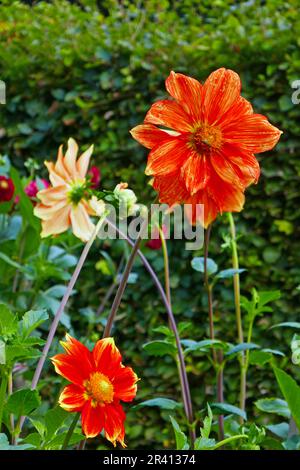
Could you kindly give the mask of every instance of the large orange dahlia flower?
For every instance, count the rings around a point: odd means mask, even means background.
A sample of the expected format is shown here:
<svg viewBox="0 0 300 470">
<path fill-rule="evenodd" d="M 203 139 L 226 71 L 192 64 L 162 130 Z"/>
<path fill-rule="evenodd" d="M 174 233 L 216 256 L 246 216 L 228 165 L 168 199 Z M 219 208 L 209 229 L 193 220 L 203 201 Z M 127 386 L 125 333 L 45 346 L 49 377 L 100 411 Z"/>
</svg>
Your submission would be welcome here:
<svg viewBox="0 0 300 470">
<path fill-rule="evenodd" d="M 247 100 L 240 96 L 241 84 L 238 74 L 232 71 L 221 68 L 212 73 L 203 85 L 198 81 L 182 74 L 171 72 L 166 81 L 166 89 L 174 100 L 161 100 L 153 104 L 147 114 L 143 124 L 132 129 L 131 134 L 141 144 L 150 149 L 146 170 L 146 174 L 155 177 L 152 181 L 153 187 L 158 191 L 160 202 L 172 205 L 176 203 L 204 204 L 204 225 L 208 226 L 216 217 L 218 213 L 225 211 L 239 211 L 243 208 L 245 188 L 259 179 L 260 169 L 254 154 L 264 152 L 273 148 L 279 139 L 281 131 L 270 124 L 265 116 L 254 113 L 251 105 Z M 197 218 L 196 209 L 190 213 L 193 223 Z"/>
<path fill-rule="evenodd" d="M 136 383 L 138 378 L 131 368 L 123 366 L 121 355 L 114 342 L 113 338 L 106 338 L 98 341 L 92 352 L 81 343 L 67 334 L 66 341 L 61 343 L 67 353 L 55 355 L 52 359 L 56 372 L 72 383 L 66 386 L 60 396 L 59 401 L 60 406 L 70 412 L 81 412 L 83 434 L 89 438 L 97 436 L 101 431 L 105 430 L 105 437 L 115 445 L 117 441 L 125 448 L 124 438 L 125 432 L 124 424 L 126 417 L 119 401 L 130 402 L 135 398 L 137 389 Z"/>
<path fill-rule="evenodd" d="M 71 138 L 68 141 L 68 147 L 65 156 L 63 154 L 63 145 L 59 147 L 58 155 L 56 163 L 46 161 L 45 164 L 49 172 L 49 178 L 51 182 L 51 186 L 38 192 L 37 197 L 41 202 L 37 204 L 34 210 L 34 214 L 42 220 L 42 237 L 59 234 L 65 231 L 72 225 L 73 234 L 85 242 L 89 240 L 95 227 L 90 219 L 89 215 L 95 215 L 86 196 L 86 191 L 88 187 L 88 181 L 86 177 L 90 160 L 93 150 L 93 145 L 89 147 L 77 160 L 78 146 L 75 140 Z"/>
</svg>

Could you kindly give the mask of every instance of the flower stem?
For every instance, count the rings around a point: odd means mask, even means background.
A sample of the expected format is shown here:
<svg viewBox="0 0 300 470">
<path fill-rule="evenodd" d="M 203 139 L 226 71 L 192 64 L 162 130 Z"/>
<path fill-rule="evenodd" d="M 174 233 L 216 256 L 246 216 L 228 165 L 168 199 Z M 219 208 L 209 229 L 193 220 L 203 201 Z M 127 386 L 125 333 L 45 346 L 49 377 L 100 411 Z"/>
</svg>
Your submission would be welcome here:
<svg viewBox="0 0 300 470">
<path fill-rule="evenodd" d="M 180 375 L 179 375 L 181 388 L 183 399 L 185 413 L 190 427 L 192 448 L 194 447 L 195 436 L 193 411 L 190 390 L 186 370 L 183 352 L 177 327 L 175 318 L 165 292 L 156 274 L 147 259 L 139 249 L 137 249 L 136 253 L 140 258 L 151 277 L 155 285 L 159 292 L 166 309 L 171 329 L 174 335 L 178 354 Z M 118 228 L 111 222 L 107 218 L 106 223 L 112 227 L 124 239 L 125 239 L 130 246 L 134 247 L 135 243 L 129 238 Z"/>
<path fill-rule="evenodd" d="M 237 435 L 229 437 L 219 442 L 214 446 L 212 450 L 216 450 L 218 448 L 228 444 L 229 443 L 236 440 L 241 439 L 248 439 L 248 436 L 244 434 L 239 434 L 241 435 Z"/>
<path fill-rule="evenodd" d="M 65 438 L 63 443 L 61 447 L 61 451 L 62 450 L 66 449 L 72 436 L 75 429 L 80 416 L 80 413 L 76 413 L 72 421 Z"/>
<path fill-rule="evenodd" d="M 8 379 L 6 374 L 5 371 L 2 375 L 0 389 L 0 431 L 1 433 L 2 421 L 4 404 L 6 396 L 7 387 Z"/>
<path fill-rule="evenodd" d="M 167 245 L 164 235 L 163 231 L 159 226 L 159 234 L 162 245 L 163 256 L 164 260 L 164 269 L 165 289 L 166 295 L 169 303 L 171 306 L 171 297 L 170 280 L 169 259 Z"/>
<path fill-rule="evenodd" d="M 13 379 L 12 370 L 11 370 L 8 376 L 8 395 L 10 396 L 13 392 Z M 10 423 L 12 440 L 12 444 L 16 443 L 14 442 L 14 416 L 11 412 L 10 417 Z"/>
<path fill-rule="evenodd" d="M 36 369 L 32 380 L 31 387 L 32 390 L 36 389 L 39 379 L 49 351 L 59 322 L 73 289 L 92 245 L 95 240 L 100 229 L 106 217 L 107 213 L 105 213 L 99 220 L 93 232 L 89 241 L 85 245 L 77 265 L 70 280 L 64 295 L 50 327 L 49 333 Z M 20 432 L 23 425 L 26 417 L 22 417 L 20 423 Z"/>
<path fill-rule="evenodd" d="M 204 282 L 207 293 L 208 303 L 209 323 L 210 339 L 215 340 L 214 325 L 213 300 L 212 291 L 213 293 L 213 286 L 209 283 L 208 262 L 208 254 L 209 244 L 211 229 L 212 225 L 209 225 L 205 232 L 204 245 Z M 217 372 L 216 380 L 217 384 L 217 398 L 218 402 L 223 403 L 224 399 L 223 394 L 223 373 L 222 358 L 220 355 L 218 356 L 216 350 L 213 347 L 212 350 L 213 361 L 214 367 Z M 218 416 L 219 431 L 219 435 L 220 439 L 224 439 L 224 419 L 223 415 Z"/>
<path fill-rule="evenodd" d="M 236 320 L 238 339 L 239 344 L 244 342 L 244 336 L 243 332 L 241 312 L 240 297 L 240 278 L 239 273 L 235 273 L 233 278 L 234 288 L 234 296 L 235 306 Z M 245 410 L 246 394 L 246 381 L 247 369 L 245 360 L 245 356 L 244 352 L 240 352 L 240 390 L 239 405 L 240 409 Z M 238 270 L 239 268 L 239 262 L 237 244 L 236 233 L 236 229 L 232 213 L 228 213 L 228 217 L 230 229 L 231 238 L 232 258 L 232 263 L 233 269 Z M 243 423 L 243 419 L 241 416 L 240 419 L 241 424 Z"/>
</svg>

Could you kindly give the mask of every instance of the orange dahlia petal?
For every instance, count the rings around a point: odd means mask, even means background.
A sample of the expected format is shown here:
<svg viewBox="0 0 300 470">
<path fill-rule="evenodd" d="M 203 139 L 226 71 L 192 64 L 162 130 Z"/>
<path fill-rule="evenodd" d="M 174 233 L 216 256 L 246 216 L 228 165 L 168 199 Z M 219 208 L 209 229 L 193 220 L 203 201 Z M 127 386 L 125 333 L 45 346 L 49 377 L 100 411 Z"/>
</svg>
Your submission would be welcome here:
<svg viewBox="0 0 300 470">
<path fill-rule="evenodd" d="M 182 178 L 184 179 L 188 192 L 192 195 L 196 193 L 199 190 L 205 188 L 210 177 L 211 167 L 208 161 L 208 157 L 204 155 L 200 155 L 195 151 L 190 153 L 191 154 L 187 160 L 183 165 L 181 171 Z"/>
<path fill-rule="evenodd" d="M 183 202 L 189 195 L 183 180 L 182 179 L 179 170 L 175 172 L 166 175 L 160 176 L 156 176 L 151 183 L 154 189 L 158 192 L 159 196 L 159 202 L 167 204 L 170 206 Z"/>
<path fill-rule="evenodd" d="M 170 135 L 179 135 L 179 133 L 160 129 L 155 126 L 151 124 L 143 124 L 145 125 L 140 125 L 133 128 L 130 132 L 134 139 L 136 140 L 147 148 L 151 149 L 155 146 L 162 143 L 170 138 Z"/>
<path fill-rule="evenodd" d="M 220 119 L 217 119 L 216 123 L 221 129 L 230 123 L 236 122 L 243 118 L 243 116 L 249 115 L 253 114 L 253 109 L 251 103 L 247 100 L 241 96 L 239 97 L 228 110 L 228 111 L 220 116 Z"/>
<path fill-rule="evenodd" d="M 162 100 L 153 104 L 147 114 L 145 118 L 144 122 L 164 126 L 168 128 L 176 130 L 176 131 L 185 132 L 190 130 L 192 126 L 191 118 L 177 102 L 169 100 Z"/>
<path fill-rule="evenodd" d="M 115 446 L 117 441 L 124 447 L 126 447 L 124 441 L 125 433 L 125 429 L 124 424 L 126 417 L 121 405 L 116 403 L 105 405 L 104 410 L 105 419 L 104 422 L 105 437 Z"/>
<path fill-rule="evenodd" d="M 243 173 L 238 166 L 231 163 L 230 159 L 220 152 L 217 152 L 211 156 L 211 164 L 214 170 L 218 175 L 221 179 L 227 182 L 240 189 L 242 189 L 245 187 L 245 183 L 243 179 Z"/>
<path fill-rule="evenodd" d="M 188 148 L 186 142 L 178 138 L 175 138 L 164 141 L 162 144 L 155 147 L 151 150 L 148 156 L 148 160 L 147 165 L 145 172 L 148 175 L 161 175 L 165 174 L 170 173 L 181 167 L 191 154 L 192 151 Z"/>
<path fill-rule="evenodd" d="M 61 407 L 67 411 L 72 412 L 80 412 L 86 403 L 86 400 L 84 396 L 84 388 L 73 384 L 70 384 L 65 387 L 60 395 L 58 402 Z"/>
<path fill-rule="evenodd" d="M 56 372 L 65 378 L 69 381 L 77 385 L 82 386 L 84 382 L 88 379 L 90 374 L 87 371 L 87 367 L 83 360 L 76 356 L 72 356 L 68 354 L 59 354 L 50 359 L 54 365 Z"/>
<path fill-rule="evenodd" d="M 240 175 L 239 176 L 244 187 L 246 187 L 253 183 L 257 183 L 258 179 L 260 175 L 260 167 L 258 162 L 254 154 L 247 151 L 242 150 L 233 145 L 229 144 L 225 144 L 222 149 L 222 153 L 230 162 L 234 168 L 238 167 Z"/>
<path fill-rule="evenodd" d="M 197 80 L 185 75 L 178 73 L 172 71 L 169 76 L 166 80 L 166 88 L 169 93 L 183 108 L 186 112 L 190 115 L 193 122 L 201 120 L 201 111 L 202 87 L 201 83 Z"/>
<path fill-rule="evenodd" d="M 224 141 L 230 143 L 234 144 L 239 147 L 253 153 L 258 153 L 270 150 L 275 146 L 279 139 L 282 132 L 277 128 L 269 123 L 265 116 L 257 114 L 247 115 L 237 122 L 229 123 L 222 129 Z"/>
<path fill-rule="evenodd" d="M 92 406 L 90 399 L 85 404 L 83 408 L 81 416 L 82 422 L 82 427 L 83 433 L 87 438 L 91 438 L 95 437 L 100 434 L 104 426 L 104 407 L 97 405 L 96 407 Z"/>
<path fill-rule="evenodd" d="M 217 174 L 212 174 L 209 183 L 208 188 L 208 193 L 209 197 L 213 199 L 217 206 L 220 213 L 225 212 L 240 212 L 243 208 L 245 197 L 243 191 L 239 187 L 235 187 L 221 179 Z"/>
<path fill-rule="evenodd" d="M 114 397 L 118 399 L 123 401 L 128 402 L 132 401 L 136 396 L 137 388 L 136 382 L 138 381 L 138 377 L 130 367 L 121 367 L 117 371 L 113 382 L 114 390 Z"/>
<path fill-rule="evenodd" d="M 213 124 L 219 121 L 222 116 L 232 107 L 235 101 L 239 99 L 241 88 L 241 82 L 238 74 L 231 70 L 228 70 L 224 68 L 220 68 L 209 75 L 203 86 L 203 102 L 204 114 L 209 124 Z"/>
<path fill-rule="evenodd" d="M 95 362 L 97 370 L 98 370 L 109 377 L 113 377 L 116 369 L 118 369 L 121 363 L 122 357 L 120 352 L 116 346 L 113 338 L 105 338 L 100 340 L 96 343 L 92 352 L 93 358 Z"/>
<path fill-rule="evenodd" d="M 189 198 L 186 202 L 185 208 L 185 212 L 187 217 L 192 224 L 200 223 L 202 225 L 206 228 L 215 220 L 219 212 L 217 206 L 215 202 L 206 192 L 201 190 L 193 196 Z"/>
</svg>

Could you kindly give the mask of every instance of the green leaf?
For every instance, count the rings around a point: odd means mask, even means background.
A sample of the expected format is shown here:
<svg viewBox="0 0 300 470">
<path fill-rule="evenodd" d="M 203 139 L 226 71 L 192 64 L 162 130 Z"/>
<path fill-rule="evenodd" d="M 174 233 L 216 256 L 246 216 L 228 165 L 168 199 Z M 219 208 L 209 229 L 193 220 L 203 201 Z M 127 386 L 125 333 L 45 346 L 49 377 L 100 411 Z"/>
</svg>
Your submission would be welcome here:
<svg viewBox="0 0 300 470">
<path fill-rule="evenodd" d="M 221 414 L 233 414 L 242 417 L 246 422 L 247 418 L 246 412 L 235 406 L 225 403 L 211 403 L 211 407 L 214 411 L 218 411 L 220 415 Z"/>
<path fill-rule="evenodd" d="M 209 437 L 211 430 L 213 415 L 210 407 L 208 403 L 207 405 L 208 415 L 204 418 L 203 423 L 203 427 L 200 428 L 201 437 L 204 438 L 209 438 Z"/>
<path fill-rule="evenodd" d="M 197 271 L 203 273 L 204 273 L 204 257 L 196 257 L 192 259 L 191 264 L 192 268 Z M 218 267 L 214 260 L 210 258 L 208 258 L 207 261 L 207 269 L 208 275 L 210 275 L 216 273 L 218 269 Z"/>
<path fill-rule="evenodd" d="M 134 409 L 139 409 L 146 406 L 147 407 L 158 407 L 162 409 L 171 410 L 181 407 L 181 404 L 171 399 L 160 397 L 158 398 L 150 399 L 142 402 L 132 407 Z"/>
<path fill-rule="evenodd" d="M 6 345 L 6 359 L 7 363 L 12 363 L 16 361 L 17 360 L 21 360 L 39 357 L 40 353 L 36 350 L 27 346 L 23 345 L 17 345 Z"/>
<path fill-rule="evenodd" d="M 5 408 L 8 413 L 12 413 L 18 418 L 29 415 L 32 412 L 40 405 L 40 398 L 36 390 L 22 389 L 15 392 L 9 397 Z"/>
<path fill-rule="evenodd" d="M 155 356 L 164 356 L 167 354 L 173 356 L 177 353 L 177 349 L 176 348 L 172 343 L 162 340 L 155 340 L 157 341 L 152 341 L 147 343 L 143 345 L 143 347 L 147 352 L 148 353 Z"/>
<path fill-rule="evenodd" d="M 34 216 L 33 211 L 33 205 L 29 198 L 24 191 L 21 180 L 19 176 L 18 172 L 15 168 L 11 167 L 10 174 L 12 179 L 15 186 L 15 195 L 19 195 L 19 204 L 21 213 L 24 219 L 31 226 L 40 234 L 40 222 L 38 218 Z"/>
<path fill-rule="evenodd" d="M 272 329 L 282 327 L 288 327 L 298 329 L 300 329 L 300 322 L 281 322 L 283 323 L 276 324 L 269 328 L 270 329 Z"/>
<path fill-rule="evenodd" d="M 288 404 L 289 408 L 299 430 L 300 432 L 300 388 L 292 377 L 282 370 L 278 368 L 274 367 L 275 375 L 280 388 L 283 395 Z"/>
<path fill-rule="evenodd" d="M 290 418 L 291 415 L 287 402 L 281 399 L 275 398 L 263 398 L 265 399 L 260 399 L 255 402 L 255 406 L 261 411 L 268 413 L 273 413 L 282 416 L 286 418 Z"/>
<path fill-rule="evenodd" d="M 66 419 L 69 415 L 69 413 L 61 408 L 62 407 L 58 406 L 53 409 L 48 411 L 45 416 L 44 423 L 46 430 L 47 441 L 50 440 L 63 424 Z"/>
<path fill-rule="evenodd" d="M 10 445 L 7 437 L 6 434 L 2 433 L 0 435 L 0 451 L 5 450 L 14 450 L 12 451 L 19 450 L 25 450 L 33 447 L 31 446 L 33 445 L 28 444 Z"/>
<path fill-rule="evenodd" d="M 175 436 L 176 444 L 176 450 L 188 450 L 189 448 L 188 440 L 186 435 L 182 432 L 179 425 L 175 419 L 171 416 L 170 417 L 170 418 L 173 428 Z"/>
<path fill-rule="evenodd" d="M 226 356 L 236 354 L 242 351 L 255 349 L 259 349 L 261 347 L 253 343 L 241 343 L 233 347 L 227 352 L 226 351 Z"/>
<path fill-rule="evenodd" d="M 46 310 L 30 310 L 23 315 L 22 320 L 20 323 L 21 327 L 22 334 L 26 337 L 30 335 L 32 331 L 36 329 L 38 326 L 49 318 L 47 313 Z"/>
<path fill-rule="evenodd" d="M 17 331 L 17 321 L 16 317 L 5 304 L 0 304 L 0 335 L 5 336 L 14 335 Z"/>
<path fill-rule="evenodd" d="M 211 450 L 215 447 L 216 443 L 215 439 L 212 439 L 204 437 L 200 437 L 196 439 L 195 444 L 195 450 Z"/>
<path fill-rule="evenodd" d="M 249 357 L 249 362 L 250 364 L 262 366 L 268 362 L 271 361 L 272 357 L 272 354 L 268 352 L 259 350 L 254 350 L 256 351 L 251 351 Z"/>
<path fill-rule="evenodd" d="M 215 277 L 219 279 L 224 279 L 232 277 L 236 274 L 239 274 L 246 271 L 246 269 L 225 269 L 227 270 L 223 270 L 217 273 Z"/>
<path fill-rule="evenodd" d="M 281 422 L 283 423 L 280 423 L 272 425 L 267 425 L 266 428 L 271 432 L 282 439 L 286 439 L 288 438 L 289 428 L 289 424 L 285 422 Z"/>
<path fill-rule="evenodd" d="M 182 340 L 181 343 L 188 349 L 185 349 L 184 353 L 186 354 L 190 352 L 196 351 L 200 351 L 205 352 L 211 348 L 226 350 L 228 349 L 228 344 L 223 342 L 219 340 L 204 340 L 197 342 L 193 340 Z"/>
</svg>

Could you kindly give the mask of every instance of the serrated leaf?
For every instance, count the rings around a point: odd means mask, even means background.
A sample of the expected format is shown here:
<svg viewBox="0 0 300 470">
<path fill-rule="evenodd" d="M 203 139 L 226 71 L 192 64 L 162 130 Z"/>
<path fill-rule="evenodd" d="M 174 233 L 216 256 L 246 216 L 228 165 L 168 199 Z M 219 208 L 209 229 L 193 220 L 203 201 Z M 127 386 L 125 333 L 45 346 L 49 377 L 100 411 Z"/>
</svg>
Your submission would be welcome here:
<svg viewBox="0 0 300 470">
<path fill-rule="evenodd" d="M 21 327 L 22 334 L 26 337 L 30 335 L 32 331 L 36 329 L 38 326 L 49 318 L 47 313 L 46 310 L 30 310 L 24 314 L 20 323 Z"/>
<path fill-rule="evenodd" d="M 64 410 L 59 406 L 58 406 L 53 409 L 48 411 L 45 416 L 45 421 L 46 433 L 47 441 L 50 440 L 55 433 L 62 425 L 68 416 L 70 414 Z"/>
<path fill-rule="evenodd" d="M 260 399 L 255 402 L 255 406 L 261 411 L 268 413 L 273 413 L 286 418 L 290 418 L 291 415 L 287 402 L 281 399 L 275 398 L 263 398 L 265 399 Z"/>
<path fill-rule="evenodd" d="M 188 450 L 189 448 L 187 437 L 181 430 L 179 425 L 175 419 L 171 416 L 170 417 L 170 418 L 173 428 L 175 436 L 176 444 L 176 450 Z"/>
<path fill-rule="evenodd" d="M 179 407 L 181 407 L 181 404 L 171 399 L 160 397 L 158 398 L 150 399 L 142 402 L 132 407 L 134 409 L 139 409 L 146 406 L 147 407 L 158 407 L 162 409 L 171 410 L 173 410 Z"/>
<path fill-rule="evenodd" d="M 0 304 L 0 335 L 5 336 L 14 335 L 17 331 L 17 322 L 16 317 L 5 304 Z"/>
<path fill-rule="evenodd" d="M 15 392 L 11 395 L 9 397 L 5 408 L 8 413 L 13 413 L 16 417 L 27 416 L 37 408 L 40 404 L 40 398 L 36 390 L 22 389 Z"/>
<path fill-rule="evenodd" d="M 209 438 L 209 437 L 211 430 L 213 415 L 210 407 L 208 403 L 207 405 L 208 415 L 204 418 L 203 423 L 203 427 L 200 428 L 201 437 L 204 438 Z"/>
<path fill-rule="evenodd" d="M 203 273 L 204 273 L 205 269 L 204 257 L 196 257 L 192 259 L 191 264 L 192 268 L 197 271 Z M 213 259 L 209 258 L 207 260 L 207 271 L 208 275 L 210 275 L 216 273 L 218 269 L 218 266 Z"/>
<path fill-rule="evenodd" d="M 216 443 L 215 439 L 212 439 L 204 437 L 199 437 L 201 438 L 197 438 L 195 442 L 195 450 L 213 450 L 214 446 L 215 448 Z"/>
</svg>

